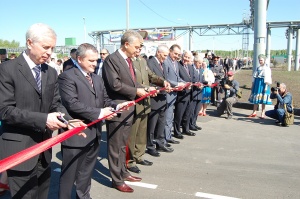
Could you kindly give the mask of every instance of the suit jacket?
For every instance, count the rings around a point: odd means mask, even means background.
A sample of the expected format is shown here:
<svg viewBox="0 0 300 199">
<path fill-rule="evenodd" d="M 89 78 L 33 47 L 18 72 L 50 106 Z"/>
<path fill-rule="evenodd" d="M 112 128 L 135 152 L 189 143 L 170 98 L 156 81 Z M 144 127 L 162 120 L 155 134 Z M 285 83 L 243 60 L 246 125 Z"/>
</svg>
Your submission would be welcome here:
<svg viewBox="0 0 300 199">
<path fill-rule="evenodd" d="M 182 80 L 186 82 L 192 82 L 192 78 L 194 74 L 193 73 L 193 69 L 192 71 L 189 65 L 188 67 L 187 65 L 189 73 L 187 71 L 183 65 L 183 64 L 180 60 L 179 65 L 179 74 Z M 182 101 L 186 101 L 191 99 L 192 90 L 190 89 L 185 89 L 183 90 L 178 92 L 177 96 L 177 100 Z"/>
<path fill-rule="evenodd" d="M 91 72 L 91 76 L 93 83 L 94 88 L 90 84 L 87 79 L 79 69 L 74 67 L 63 73 L 58 77 L 59 87 L 60 93 L 63 104 L 66 108 L 70 115 L 74 118 L 83 120 L 86 124 L 98 119 L 100 114 L 101 108 L 108 107 L 110 106 L 114 108 L 116 107 L 116 103 L 111 100 L 108 96 L 105 89 L 103 81 L 101 77 Z M 93 142 L 96 137 L 101 138 L 101 122 L 98 123 L 87 128 L 84 132 L 85 132 L 88 137 L 84 138 L 81 136 L 73 136 L 61 143 L 62 145 L 76 147 L 83 147 Z"/>
<path fill-rule="evenodd" d="M 160 77 L 159 77 L 148 68 L 147 63 L 145 59 L 139 57 L 133 61 L 133 65 L 135 70 L 136 77 L 136 81 L 145 87 L 149 87 L 150 85 L 149 80 L 152 84 L 156 85 L 163 86 L 164 81 L 165 80 Z M 150 97 L 148 97 L 136 103 L 136 115 L 142 114 L 146 114 L 150 113 L 151 109 L 150 102 Z"/>
<path fill-rule="evenodd" d="M 71 119 L 66 110 L 61 104 L 57 80 L 57 72 L 51 67 L 46 64 L 41 64 L 41 72 L 42 90 L 40 94 L 35 79 L 22 53 L 20 56 L 13 60 L 1 64 L 0 69 L 0 120 L 2 120 L 2 124 L 3 132 L 1 136 L 0 142 L 1 151 L 0 149 L 1 158 L 9 156 L 43 141 L 51 137 L 53 132 L 46 128 L 47 114 L 53 112 L 61 112 L 66 113 L 65 119 Z M 26 171 L 32 170 L 36 165 L 39 157 L 38 155 L 34 157 L 12 168 L 13 170 Z M 51 148 L 43 153 L 47 162 L 50 163 L 51 159 Z"/>
<path fill-rule="evenodd" d="M 179 82 L 184 82 L 179 75 L 179 70 L 178 63 L 176 60 L 173 65 L 173 62 L 170 56 L 169 55 L 165 61 L 164 60 L 164 65 L 166 70 L 164 71 L 168 82 L 170 82 L 171 86 L 173 87 L 177 86 Z M 177 96 L 177 92 L 171 92 L 167 94 L 167 102 L 169 103 L 174 100 Z"/>
<path fill-rule="evenodd" d="M 157 110 L 163 108 L 165 108 L 166 104 L 166 92 L 164 91 L 160 91 L 162 92 L 158 93 L 156 97 L 152 97 L 150 98 L 151 104 L 151 109 L 153 110 Z M 162 64 L 163 70 L 161 68 L 158 62 L 155 57 L 153 57 L 147 61 L 148 66 L 151 71 L 152 71 L 158 76 L 165 79 L 165 73 L 164 71 L 166 70 L 164 64 Z M 149 84 L 152 86 L 154 86 L 154 84 Z"/>
<path fill-rule="evenodd" d="M 130 100 L 130 101 L 135 99 L 137 90 L 138 87 L 142 87 L 141 85 L 133 80 L 128 66 L 125 59 L 121 55 L 118 50 L 113 53 L 107 56 L 103 64 L 103 69 L 102 73 L 104 82 L 109 98 L 113 100 L 117 103 L 121 103 Z M 121 114 L 119 117 L 114 117 L 111 121 L 116 121 L 121 122 L 126 118 L 127 121 L 132 121 L 134 109 L 134 106 L 131 106 L 130 109 L 123 112 Z"/>
<path fill-rule="evenodd" d="M 188 66 L 190 67 L 190 72 L 191 70 L 193 75 L 192 77 L 192 81 L 193 83 L 200 82 L 200 69 L 196 69 L 193 65 Z M 197 100 L 197 101 L 201 100 L 201 89 L 196 86 L 193 86 L 192 89 L 192 100 Z"/>
<path fill-rule="evenodd" d="M 75 66 L 76 67 L 74 63 L 71 58 L 69 59 L 63 63 L 63 71 L 65 71 Z"/>
</svg>

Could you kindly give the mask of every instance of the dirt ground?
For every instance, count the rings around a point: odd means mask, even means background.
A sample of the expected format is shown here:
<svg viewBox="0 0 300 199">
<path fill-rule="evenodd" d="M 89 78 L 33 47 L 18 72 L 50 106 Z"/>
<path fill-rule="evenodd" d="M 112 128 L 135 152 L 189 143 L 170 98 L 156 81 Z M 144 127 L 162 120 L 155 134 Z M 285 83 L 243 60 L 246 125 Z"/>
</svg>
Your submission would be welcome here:
<svg viewBox="0 0 300 199">
<path fill-rule="evenodd" d="M 284 66 L 278 66 L 275 68 L 276 67 L 271 67 L 272 75 L 272 86 L 276 87 L 276 82 L 285 83 L 287 86 L 287 90 L 292 93 L 294 106 L 296 108 L 300 108 L 300 71 L 287 71 L 287 68 Z M 243 94 L 241 99 L 238 100 L 241 102 L 247 102 L 251 92 L 250 87 L 251 89 L 252 79 L 252 68 L 245 68 L 236 72 L 234 77 L 239 83 L 242 90 Z M 276 103 L 276 100 L 273 100 L 273 104 Z"/>
</svg>

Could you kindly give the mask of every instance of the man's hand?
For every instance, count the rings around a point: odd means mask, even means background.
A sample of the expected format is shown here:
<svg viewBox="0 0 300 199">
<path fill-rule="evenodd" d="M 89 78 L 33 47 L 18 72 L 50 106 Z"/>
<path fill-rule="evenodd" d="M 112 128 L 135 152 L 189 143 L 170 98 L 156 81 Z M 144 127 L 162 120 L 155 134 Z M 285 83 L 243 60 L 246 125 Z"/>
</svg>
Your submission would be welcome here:
<svg viewBox="0 0 300 199">
<path fill-rule="evenodd" d="M 117 110 L 123 109 L 120 111 L 125 110 L 129 110 L 130 107 L 128 105 L 130 104 L 135 105 L 135 102 L 133 101 L 128 101 L 121 103 L 117 105 Z"/>
<path fill-rule="evenodd" d="M 69 120 L 68 123 L 68 128 L 69 130 L 74 128 L 82 126 L 87 127 L 87 125 L 80 120 L 76 119 L 72 119 L 74 120 Z M 85 138 L 88 136 L 82 131 L 83 132 L 80 132 L 76 135 L 83 136 Z"/>
<path fill-rule="evenodd" d="M 150 96 L 153 97 L 157 96 L 157 93 L 160 91 L 157 91 L 155 87 L 149 87 L 148 91 L 149 89 L 149 92 L 155 91 L 157 92 L 152 92 L 154 93 Z"/>
<path fill-rule="evenodd" d="M 224 87 L 226 89 L 230 89 L 230 86 L 227 84 L 225 84 Z"/>
<path fill-rule="evenodd" d="M 164 87 L 165 87 L 167 92 L 170 92 L 171 90 L 171 86 L 169 82 L 165 81 L 164 82 Z"/>
<path fill-rule="evenodd" d="M 60 114 L 59 112 L 55 112 L 53 113 L 49 113 L 47 117 L 46 124 L 47 128 L 53 131 L 54 131 L 61 128 L 67 128 L 67 124 L 64 123 L 58 120 L 58 117 L 62 115 L 62 116 L 66 115 L 64 113 Z"/>
<path fill-rule="evenodd" d="M 105 120 L 110 120 L 116 116 L 117 116 L 117 114 L 113 112 L 111 107 L 106 107 L 102 109 L 101 108 L 101 113 L 103 117 L 106 117 Z"/>
<path fill-rule="evenodd" d="M 135 94 L 139 97 L 141 97 L 149 93 L 147 92 L 146 92 L 144 88 L 137 88 L 137 93 Z"/>
</svg>

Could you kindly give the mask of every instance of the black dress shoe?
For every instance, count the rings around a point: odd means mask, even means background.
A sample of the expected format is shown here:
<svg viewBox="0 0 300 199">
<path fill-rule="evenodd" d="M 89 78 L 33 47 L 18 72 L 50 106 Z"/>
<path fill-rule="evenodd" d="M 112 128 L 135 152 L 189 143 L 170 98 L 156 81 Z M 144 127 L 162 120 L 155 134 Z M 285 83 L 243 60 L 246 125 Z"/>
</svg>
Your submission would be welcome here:
<svg viewBox="0 0 300 199">
<path fill-rule="evenodd" d="M 139 173 L 142 171 L 136 166 L 132 167 L 129 167 L 128 170 L 135 173 Z"/>
<path fill-rule="evenodd" d="M 147 150 L 147 153 L 152 156 L 157 157 L 161 156 L 160 155 L 160 153 L 155 150 Z"/>
<path fill-rule="evenodd" d="M 182 133 L 189 136 L 193 136 L 197 135 L 193 132 L 189 131 L 187 132 Z"/>
<path fill-rule="evenodd" d="M 147 160 L 143 160 L 135 163 L 140 164 L 146 166 L 150 166 L 154 163 Z"/>
<path fill-rule="evenodd" d="M 171 147 L 171 144 L 167 143 L 164 145 L 167 147 Z"/>
<path fill-rule="evenodd" d="M 177 144 L 181 143 L 180 142 L 172 139 L 171 140 L 167 140 L 168 143 Z"/>
<path fill-rule="evenodd" d="M 202 130 L 202 128 L 196 125 L 195 127 L 199 130 Z"/>
<path fill-rule="evenodd" d="M 174 135 L 174 137 L 179 139 L 183 139 L 185 137 L 181 134 L 177 134 L 179 135 Z"/>
<path fill-rule="evenodd" d="M 189 128 L 191 129 L 189 130 L 195 131 L 199 130 L 194 126 L 193 126 Z"/>
<path fill-rule="evenodd" d="M 175 149 L 171 148 L 165 146 L 161 146 L 163 147 L 157 147 L 157 151 L 165 152 L 170 153 L 174 151 L 174 150 Z"/>
</svg>

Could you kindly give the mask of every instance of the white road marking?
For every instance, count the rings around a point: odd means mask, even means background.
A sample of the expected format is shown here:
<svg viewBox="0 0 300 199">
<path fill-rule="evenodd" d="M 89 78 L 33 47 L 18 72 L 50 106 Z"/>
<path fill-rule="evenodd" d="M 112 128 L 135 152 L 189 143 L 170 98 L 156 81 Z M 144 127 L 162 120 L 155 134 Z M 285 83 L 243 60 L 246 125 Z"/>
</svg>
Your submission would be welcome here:
<svg viewBox="0 0 300 199">
<path fill-rule="evenodd" d="M 151 184 L 139 182 L 133 182 L 125 181 L 126 184 L 136 186 L 147 188 L 152 189 L 156 189 L 158 185 Z"/>
<path fill-rule="evenodd" d="M 239 199 L 237 198 L 230 197 L 219 195 L 209 194 L 209 193 L 198 192 L 194 195 L 197 197 L 200 197 L 210 199 Z"/>
</svg>

